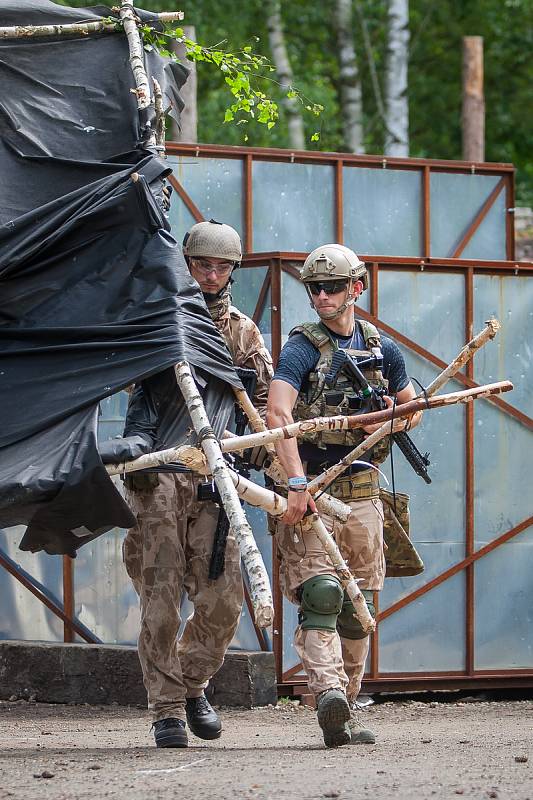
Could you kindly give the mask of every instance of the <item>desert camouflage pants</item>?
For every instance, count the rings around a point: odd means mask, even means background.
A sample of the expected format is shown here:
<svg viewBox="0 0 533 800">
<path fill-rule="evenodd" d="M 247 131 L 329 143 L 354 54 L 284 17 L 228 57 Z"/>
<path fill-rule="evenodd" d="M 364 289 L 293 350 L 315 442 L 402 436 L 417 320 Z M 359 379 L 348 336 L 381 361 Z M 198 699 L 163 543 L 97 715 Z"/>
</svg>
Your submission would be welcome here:
<svg viewBox="0 0 533 800">
<path fill-rule="evenodd" d="M 294 643 L 308 677 L 309 688 L 315 695 L 329 688 L 340 688 L 346 691 L 349 699 L 354 700 L 359 692 L 369 646 L 369 637 L 356 640 L 341 638 L 337 632 L 313 630 L 302 630 L 299 625 L 296 630 Z M 335 539 L 354 576 L 363 579 L 359 585 L 361 589 L 379 590 L 383 588 L 385 573 L 385 562 L 383 550 L 383 506 L 378 498 L 351 501 L 347 502 L 353 510 L 346 523 L 342 524 L 323 514 L 322 519 L 328 530 L 332 531 Z M 276 522 L 276 539 L 281 560 L 280 573 L 280 585 L 285 596 L 292 602 L 298 604 L 298 590 L 303 582 L 316 575 L 336 574 L 332 564 L 313 531 L 303 531 L 301 526 L 288 526 Z"/>
<path fill-rule="evenodd" d="M 233 535 L 228 536 L 224 572 L 215 582 L 207 578 L 218 514 L 218 509 L 213 503 L 196 500 L 198 479 L 186 474 L 159 473 L 160 485 L 151 491 L 142 492 L 126 491 L 126 498 L 137 519 L 137 525 L 129 531 L 124 542 L 123 553 L 126 569 L 140 598 L 141 620 L 138 649 L 150 709 L 154 721 L 170 717 L 184 718 L 185 697 L 199 697 L 211 678 L 220 667 L 239 622 L 243 597 L 239 550 Z M 181 598 L 185 590 L 194 607 L 194 611 L 187 621 L 179 642 L 177 638 L 181 621 L 180 610 Z"/>
</svg>

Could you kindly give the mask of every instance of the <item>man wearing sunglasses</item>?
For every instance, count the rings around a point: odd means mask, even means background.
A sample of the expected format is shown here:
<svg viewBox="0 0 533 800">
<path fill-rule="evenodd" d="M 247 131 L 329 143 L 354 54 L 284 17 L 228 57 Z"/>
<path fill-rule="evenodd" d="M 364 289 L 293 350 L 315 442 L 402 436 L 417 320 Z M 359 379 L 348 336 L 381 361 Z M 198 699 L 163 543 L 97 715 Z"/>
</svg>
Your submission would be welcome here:
<svg viewBox="0 0 533 800">
<path fill-rule="evenodd" d="M 217 739 L 221 734 L 221 721 L 203 694 L 209 680 L 221 666 L 240 619 L 243 596 L 239 549 L 232 533 L 227 536 L 223 572 L 215 579 L 210 579 L 209 574 L 219 510 L 213 501 L 198 499 L 198 487 L 202 480 L 189 471 L 143 475 L 129 480 L 127 497 L 139 523 L 128 532 L 124 545 L 125 566 L 141 599 L 141 629 L 139 637 L 139 653 L 157 747 L 186 747 L 188 743 L 185 719 L 193 733 L 203 739 Z M 185 237 L 183 249 L 191 273 L 200 286 L 214 323 L 224 339 L 236 365 L 257 371 L 257 385 L 253 400 L 260 413 L 265 413 L 268 388 L 272 373 L 272 360 L 255 323 L 232 305 L 230 289 L 232 272 L 241 262 L 241 243 L 238 233 L 230 226 L 213 221 L 195 224 Z M 185 590 L 195 609 L 178 641 L 181 597 Z"/>
<path fill-rule="evenodd" d="M 275 444 L 278 455 L 288 475 L 288 509 L 282 521 L 276 524 L 276 538 L 281 559 L 280 584 L 288 599 L 299 605 L 299 623 L 295 635 L 295 646 L 308 677 L 309 688 L 316 695 L 318 720 L 326 746 L 333 747 L 351 743 L 375 743 L 374 732 L 359 726 L 354 712 L 370 642 L 353 615 L 353 608 L 326 553 L 312 531 L 303 533 L 299 524 L 309 506 L 315 512 L 315 503 L 306 488 L 307 480 L 337 462 L 379 426 L 369 426 L 360 430 L 310 433 L 299 439 L 287 439 Z M 358 392 L 347 379 L 330 390 L 324 381 L 335 351 L 340 348 L 360 362 L 360 368 L 371 386 L 384 392 L 386 405 L 405 403 L 416 395 L 406 372 L 402 355 L 393 340 L 381 336 L 372 324 L 354 318 L 354 304 L 368 285 L 367 269 L 352 250 L 337 244 L 319 246 L 306 258 L 301 275 L 311 304 L 321 321 L 294 327 L 280 355 L 268 397 L 267 420 L 271 428 L 314 417 L 357 413 Z M 384 462 L 391 444 L 387 436 L 362 458 L 370 465 L 352 466 L 326 490 L 352 507 L 352 513 L 344 526 L 324 517 L 355 577 L 359 578 L 370 612 L 374 615 L 373 592 L 382 589 L 385 573 L 383 546 L 383 507 L 379 495 L 378 473 L 370 466 Z M 419 423 L 420 414 L 412 416 L 410 427 Z"/>
</svg>

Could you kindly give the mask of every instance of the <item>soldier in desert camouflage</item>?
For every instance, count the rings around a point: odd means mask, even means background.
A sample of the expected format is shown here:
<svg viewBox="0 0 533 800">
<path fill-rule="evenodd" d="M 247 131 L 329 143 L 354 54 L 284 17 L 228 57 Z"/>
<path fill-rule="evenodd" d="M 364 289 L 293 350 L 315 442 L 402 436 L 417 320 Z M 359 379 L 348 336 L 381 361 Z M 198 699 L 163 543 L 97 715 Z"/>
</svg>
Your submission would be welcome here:
<svg viewBox="0 0 533 800">
<path fill-rule="evenodd" d="M 185 720 L 194 734 L 204 739 L 215 739 L 221 735 L 221 721 L 203 694 L 209 680 L 218 670 L 238 625 L 243 597 L 239 549 L 231 531 L 227 538 L 224 572 L 214 581 L 208 575 L 219 511 L 214 502 L 198 500 L 198 486 L 202 479 L 192 473 L 163 473 L 132 476 L 127 481 L 126 497 L 139 522 L 128 533 L 124 543 L 124 560 L 127 571 L 140 597 L 141 621 L 138 649 L 153 722 L 155 739 L 157 747 L 186 747 L 188 743 Z M 231 273 L 241 260 L 241 243 L 237 232 L 229 226 L 211 221 L 195 224 L 184 239 L 184 253 L 191 273 L 200 286 L 214 323 L 224 338 L 236 366 L 252 369 L 257 372 L 257 385 L 253 400 L 258 410 L 264 414 L 272 368 L 271 358 L 258 329 L 252 320 L 231 305 Z M 184 590 L 194 606 L 194 614 L 188 619 L 179 642 L 177 638 L 180 623 L 180 603 Z"/>
<path fill-rule="evenodd" d="M 370 643 L 353 613 L 353 607 L 314 532 L 302 530 L 299 524 L 308 506 L 316 510 L 311 495 L 306 491 L 307 477 L 315 476 L 339 460 L 379 426 L 369 426 L 364 429 L 306 434 L 300 439 L 286 439 L 275 444 L 278 456 L 289 477 L 288 509 L 281 522 L 275 523 L 277 544 L 281 559 L 280 577 L 283 593 L 301 609 L 294 643 L 307 674 L 309 687 L 316 697 L 318 718 L 326 746 L 333 747 L 350 743 L 375 743 L 374 732 L 360 727 L 354 712 Z M 291 331 L 279 359 L 269 393 L 267 417 L 269 428 L 315 417 L 354 413 L 357 390 L 347 382 L 339 384 L 330 392 L 324 383 L 334 352 L 341 347 L 353 358 L 382 357 L 383 367 L 360 366 L 370 386 L 386 389 L 385 402 L 403 404 L 416 396 L 405 370 L 404 360 L 395 342 L 381 335 L 372 324 L 355 319 L 353 305 L 367 285 L 367 269 L 352 250 L 336 244 L 319 247 L 306 258 L 301 275 L 311 303 L 321 321 L 300 325 Z M 333 532 L 342 553 L 365 596 L 370 611 L 374 616 L 373 593 L 382 589 L 385 575 L 383 536 L 385 508 L 387 532 L 399 561 L 395 574 L 414 574 L 424 568 L 401 525 L 407 522 L 406 508 L 402 505 L 394 522 L 389 502 L 382 503 L 377 471 L 369 467 L 353 465 L 326 490 L 352 507 L 352 513 L 344 525 L 322 516 L 324 522 Z M 385 461 L 391 445 L 387 436 L 363 457 L 372 465 Z M 419 423 L 422 413 L 412 416 L 411 427 Z"/>
</svg>

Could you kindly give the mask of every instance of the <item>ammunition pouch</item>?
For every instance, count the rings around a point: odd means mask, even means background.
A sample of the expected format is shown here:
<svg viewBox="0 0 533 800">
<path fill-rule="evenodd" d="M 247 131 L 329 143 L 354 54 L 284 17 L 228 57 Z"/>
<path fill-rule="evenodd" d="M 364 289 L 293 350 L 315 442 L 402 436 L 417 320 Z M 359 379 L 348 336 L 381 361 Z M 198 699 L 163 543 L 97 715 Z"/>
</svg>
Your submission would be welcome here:
<svg viewBox="0 0 533 800">
<path fill-rule="evenodd" d="M 379 475 L 376 470 L 364 470 L 351 474 L 343 475 L 335 480 L 333 484 L 327 489 L 327 493 L 338 499 L 344 501 L 379 498 L 380 494 L 379 479 Z"/>
<path fill-rule="evenodd" d="M 345 591 L 342 609 L 337 619 L 337 631 L 342 638 L 356 640 L 365 638 L 370 634 L 364 631 L 359 621 L 354 615 L 354 606 Z M 374 620 L 376 616 L 372 590 L 362 590 L 369 612 Z"/>
<path fill-rule="evenodd" d="M 408 506 L 409 496 L 403 493 L 396 493 L 396 506 L 393 493 L 381 487 L 379 495 L 383 505 L 384 517 L 383 533 L 385 546 L 386 572 L 386 577 L 400 577 L 418 575 L 424 570 L 424 564 L 409 537 L 409 510 Z"/>
<path fill-rule="evenodd" d="M 135 472 L 127 473 L 124 478 L 124 484 L 127 489 L 136 492 L 151 492 L 160 484 L 158 473 L 156 472 L 150 472 L 144 473 L 136 470 Z"/>
</svg>

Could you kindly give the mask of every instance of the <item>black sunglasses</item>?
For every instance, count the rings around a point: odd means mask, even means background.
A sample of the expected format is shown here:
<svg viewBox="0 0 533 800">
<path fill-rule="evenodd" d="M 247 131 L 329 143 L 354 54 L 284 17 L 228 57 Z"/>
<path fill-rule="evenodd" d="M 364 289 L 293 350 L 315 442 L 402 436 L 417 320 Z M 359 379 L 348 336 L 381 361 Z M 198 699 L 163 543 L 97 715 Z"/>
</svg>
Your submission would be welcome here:
<svg viewBox="0 0 533 800">
<path fill-rule="evenodd" d="M 339 293 L 347 288 L 348 284 L 348 280 L 337 280 L 335 281 L 324 281 L 312 282 L 308 283 L 311 294 L 315 295 L 319 295 L 322 290 L 328 295 Z"/>
</svg>

